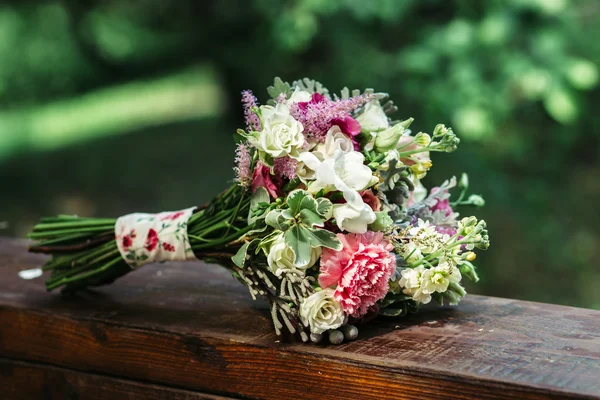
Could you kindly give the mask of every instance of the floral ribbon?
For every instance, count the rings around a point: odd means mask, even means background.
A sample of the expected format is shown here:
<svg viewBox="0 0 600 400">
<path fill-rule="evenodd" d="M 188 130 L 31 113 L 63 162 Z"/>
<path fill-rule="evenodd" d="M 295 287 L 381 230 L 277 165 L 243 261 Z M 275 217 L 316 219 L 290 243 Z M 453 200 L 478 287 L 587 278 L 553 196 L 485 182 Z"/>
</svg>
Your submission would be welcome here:
<svg viewBox="0 0 600 400">
<path fill-rule="evenodd" d="M 171 261 L 182 261 L 196 259 L 191 248 L 187 232 L 187 224 L 196 207 L 192 207 L 184 210 L 172 212 L 164 212 L 156 214 L 136 213 L 126 215 L 118 218 L 115 227 L 115 234 L 117 245 L 122 257 L 133 269 L 148 263 Z"/>
</svg>

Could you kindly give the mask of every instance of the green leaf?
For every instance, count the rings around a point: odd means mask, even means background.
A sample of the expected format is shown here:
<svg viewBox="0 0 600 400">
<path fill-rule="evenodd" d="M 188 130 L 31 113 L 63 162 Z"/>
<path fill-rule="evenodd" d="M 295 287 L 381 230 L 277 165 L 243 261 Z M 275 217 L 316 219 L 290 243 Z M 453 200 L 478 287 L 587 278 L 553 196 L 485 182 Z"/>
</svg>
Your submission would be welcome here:
<svg viewBox="0 0 600 400">
<path fill-rule="evenodd" d="M 283 93 L 288 99 L 291 94 L 291 87 L 289 83 L 282 81 L 280 77 L 275 77 L 273 86 L 269 86 L 267 89 L 267 92 L 272 99 L 276 99 L 279 95 Z"/>
<path fill-rule="evenodd" d="M 237 267 L 243 268 L 245 264 L 247 254 L 248 246 L 249 248 L 251 242 L 246 242 L 237 252 L 231 259 Z"/>
<path fill-rule="evenodd" d="M 296 257 L 295 264 L 300 265 L 306 265 L 310 260 L 310 249 L 314 247 L 327 247 L 338 251 L 342 249 L 343 246 L 335 234 L 329 231 L 317 228 L 313 229 L 309 228 L 304 225 L 297 224 L 287 230 L 284 237 L 287 245 L 294 251 Z"/>
<path fill-rule="evenodd" d="M 332 217 L 333 205 L 331 201 L 329 199 L 321 197 L 321 198 L 316 199 L 317 205 L 317 213 L 326 220 L 330 219 Z"/>
<path fill-rule="evenodd" d="M 287 245 L 291 248 L 295 255 L 295 265 L 307 265 L 310 261 L 310 253 L 311 247 L 310 238 L 308 233 L 308 229 L 300 225 L 295 225 L 285 232 L 285 240 Z"/>
<path fill-rule="evenodd" d="M 286 201 L 292 215 L 297 215 L 300 211 L 304 209 L 308 209 L 312 211 L 317 212 L 317 203 L 310 193 L 302 189 L 296 189 L 288 194 Z"/>
<path fill-rule="evenodd" d="M 257 247 L 254 254 L 258 254 L 261 250 L 263 251 L 265 255 L 268 255 L 270 247 L 271 247 L 272 243 L 280 237 L 283 233 L 280 231 L 274 231 L 265 237 L 259 240 Z"/>
<path fill-rule="evenodd" d="M 248 216 L 248 225 L 250 225 L 256 221 L 260 216 L 253 213 L 258 205 L 261 203 L 270 203 L 270 197 L 268 192 L 266 188 L 259 186 L 252 195 L 250 205 L 250 210 Z"/>
<path fill-rule="evenodd" d="M 317 226 L 322 227 L 324 226 L 324 222 L 322 218 L 315 212 L 308 209 L 304 209 L 299 212 L 298 221 L 303 224 L 309 227 Z"/>
<path fill-rule="evenodd" d="M 267 153 L 263 151 L 260 151 L 258 152 L 260 161 L 265 165 L 272 168 L 274 164 L 274 161 L 272 156 Z"/>
<path fill-rule="evenodd" d="M 293 218 L 289 218 L 289 212 L 286 213 L 287 210 L 276 209 L 269 212 L 265 218 L 265 222 L 270 226 L 276 229 L 283 231 L 287 230 L 291 225 L 293 221 Z"/>
</svg>

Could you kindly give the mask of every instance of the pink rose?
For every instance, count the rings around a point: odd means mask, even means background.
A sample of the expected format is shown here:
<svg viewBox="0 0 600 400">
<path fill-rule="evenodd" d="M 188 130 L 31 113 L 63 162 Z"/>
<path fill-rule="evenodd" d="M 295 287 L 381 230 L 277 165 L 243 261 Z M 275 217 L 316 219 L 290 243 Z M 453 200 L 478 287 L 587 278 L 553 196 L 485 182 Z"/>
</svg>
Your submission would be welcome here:
<svg viewBox="0 0 600 400">
<path fill-rule="evenodd" d="M 322 253 L 319 280 L 320 287 L 325 288 L 336 285 L 334 297 L 342 306 L 344 312 L 356 318 L 363 317 L 376 302 L 384 297 L 388 291 L 388 282 L 395 269 L 395 257 L 391 252 L 393 246 L 384 240 L 383 233 L 370 231 L 364 234 L 336 234 L 344 246 L 340 252 L 325 248 Z"/>
<path fill-rule="evenodd" d="M 254 192 L 260 186 L 264 187 L 272 198 L 277 199 L 280 195 L 281 177 L 276 176 L 271 174 L 270 168 L 259 161 L 256 166 L 253 173 L 252 182 L 252 191 Z"/>
<path fill-rule="evenodd" d="M 376 212 L 381 210 L 381 202 L 379 198 L 373 193 L 371 189 L 370 189 L 360 192 L 360 194 L 364 203 L 368 205 L 372 210 Z"/>
</svg>

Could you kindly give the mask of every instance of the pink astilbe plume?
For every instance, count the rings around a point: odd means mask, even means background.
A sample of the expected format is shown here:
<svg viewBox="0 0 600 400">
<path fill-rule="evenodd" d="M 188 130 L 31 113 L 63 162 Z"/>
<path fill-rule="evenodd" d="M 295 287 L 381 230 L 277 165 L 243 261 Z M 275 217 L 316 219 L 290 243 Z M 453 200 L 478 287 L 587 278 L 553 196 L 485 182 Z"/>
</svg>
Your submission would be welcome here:
<svg viewBox="0 0 600 400">
<path fill-rule="evenodd" d="M 252 91 L 250 90 L 243 90 L 242 93 L 242 103 L 244 108 L 244 112 L 247 129 L 250 131 L 254 130 L 258 131 L 261 130 L 261 125 L 259 117 L 251 109 L 258 106 L 257 100 Z"/>
<path fill-rule="evenodd" d="M 291 180 L 296 177 L 296 169 L 298 162 L 294 159 L 288 156 L 284 157 L 274 159 L 274 170 L 275 174 L 285 177 Z"/>
<path fill-rule="evenodd" d="M 330 100 L 318 93 L 314 93 L 310 102 L 300 102 L 293 105 L 290 110 L 292 116 L 297 120 L 301 122 L 308 137 L 317 139 L 321 141 L 325 139 L 327 133 L 333 124 L 333 120 L 344 120 L 353 111 L 372 100 L 373 95 L 361 95 L 346 99 Z"/>
<path fill-rule="evenodd" d="M 236 150 L 236 156 L 235 158 L 236 166 L 233 168 L 235 173 L 235 181 L 241 186 L 247 188 L 251 187 L 252 181 L 252 175 L 251 166 L 252 158 L 250 154 L 250 145 L 247 143 L 239 143 Z"/>
</svg>

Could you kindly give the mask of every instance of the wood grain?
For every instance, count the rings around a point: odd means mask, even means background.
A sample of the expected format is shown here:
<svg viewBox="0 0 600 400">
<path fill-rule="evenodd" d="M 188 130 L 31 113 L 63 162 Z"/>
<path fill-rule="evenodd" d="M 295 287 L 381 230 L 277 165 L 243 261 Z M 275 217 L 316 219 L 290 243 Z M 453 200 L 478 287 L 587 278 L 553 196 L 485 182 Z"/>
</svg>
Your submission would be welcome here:
<svg viewBox="0 0 600 400">
<path fill-rule="evenodd" d="M 19 361 L 0 359 L 0 388 L 2 388 L 1 396 L 3 400 L 43 399 L 96 400 L 108 399 L 115 400 L 231 400 L 234 398 L 195 392 L 151 384 L 132 381 L 106 376 L 98 375 L 45 365 L 40 365 Z"/>
<path fill-rule="evenodd" d="M 418 398 L 487 399 L 600 398 L 600 311 L 470 295 L 458 308 L 431 307 L 416 315 L 396 320 L 382 319 L 361 327 L 359 340 L 339 346 L 312 345 L 280 340 L 272 332 L 266 303 L 252 301 L 244 288 L 220 267 L 198 263 L 148 265 L 109 286 L 68 298 L 45 291 L 42 280 L 24 281 L 18 278 L 17 271 L 41 265 L 44 257 L 25 253 L 25 242 L 0 240 L 0 355 L 10 359 L 44 363 L 81 371 L 104 374 L 190 390 L 261 399 L 279 399 L 289 397 L 300 399 L 401 399 Z"/>
</svg>

